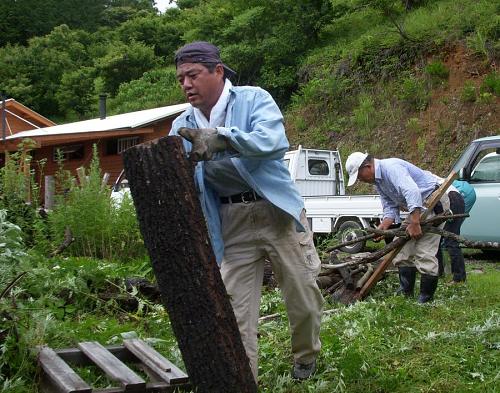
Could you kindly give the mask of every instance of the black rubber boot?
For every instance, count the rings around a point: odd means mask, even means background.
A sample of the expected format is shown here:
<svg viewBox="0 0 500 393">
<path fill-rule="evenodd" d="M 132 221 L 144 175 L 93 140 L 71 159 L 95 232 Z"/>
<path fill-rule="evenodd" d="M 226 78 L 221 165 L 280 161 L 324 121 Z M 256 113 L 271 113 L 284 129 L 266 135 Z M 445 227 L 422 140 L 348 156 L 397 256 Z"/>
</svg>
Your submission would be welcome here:
<svg viewBox="0 0 500 393">
<path fill-rule="evenodd" d="M 437 288 L 438 282 L 438 276 L 431 276 L 426 274 L 422 274 L 420 284 L 420 295 L 418 299 L 418 303 L 426 303 L 432 301 L 435 292 Z"/>
<path fill-rule="evenodd" d="M 416 267 L 408 267 L 398 267 L 399 275 L 400 287 L 397 294 L 401 294 L 407 297 L 413 297 L 417 270 Z"/>
</svg>

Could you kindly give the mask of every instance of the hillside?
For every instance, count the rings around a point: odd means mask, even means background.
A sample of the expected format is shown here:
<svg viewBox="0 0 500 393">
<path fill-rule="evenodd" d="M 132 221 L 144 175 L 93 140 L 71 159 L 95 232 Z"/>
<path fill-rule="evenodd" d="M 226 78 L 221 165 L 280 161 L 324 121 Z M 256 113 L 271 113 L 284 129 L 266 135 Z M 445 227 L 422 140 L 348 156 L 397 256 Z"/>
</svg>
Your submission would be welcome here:
<svg viewBox="0 0 500 393">
<path fill-rule="evenodd" d="M 380 157 L 397 155 L 444 175 L 465 144 L 475 137 L 498 133 L 500 78 L 497 67 L 500 57 L 499 0 L 267 0 L 176 0 L 177 6 L 159 15 L 151 0 L 95 0 L 86 19 L 74 18 L 81 11 L 68 1 L 61 2 L 61 13 L 43 12 L 35 0 L 21 0 L 0 5 L 0 25 L 6 26 L 6 34 L 0 41 L 0 91 L 59 123 L 97 117 L 99 94 L 108 94 L 108 113 L 115 114 L 184 102 L 175 74 L 173 52 L 185 42 L 204 39 L 219 45 L 224 61 L 238 72 L 234 84 L 258 85 L 270 91 L 284 112 L 291 144 L 323 148 L 339 148 L 344 158 L 353 150 L 367 150 Z M 37 18 L 37 25 L 25 32 L 20 17 Z"/>
<path fill-rule="evenodd" d="M 363 135 L 362 129 L 363 125 L 357 127 L 356 122 L 341 133 L 326 132 L 327 137 L 314 139 L 315 135 L 304 135 L 293 122 L 288 124 L 289 135 L 292 145 L 301 144 L 305 147 L 320 147 L 330 149 L 340 149 L 344 158 L 353 150 L 367 151 L 382 158 L 395 156 L 406 159 L 444 176 L 470 141 L 480 137 L 499 134 L 500 130 L 500 98 L 496 95 L 485 93 L 484 84 L 495 68 L 494 64 L 490 64 L 467 48 L 463 42 L 457 41 L 450 44 L 440 56 L 448 75 L 430 86 L 427 106 L 421 110 L 408 110 L 402 103 L 384 101 L 377 98 L 377 94 L 384 86 L 375 85 L 373 94 L 366 96 L 373 101 L 373 110 L 367 109 L 365 115 L 366 122 L 374 121 L 368 135 Z M 321 122 L 321 117 L 308 120 L 308 127 L 315 129 L 315 122 Z M 424 67 L 415 65 L 414 70 L 416 74 L 425 76 Z M 434 55 L 422 59 L 423 64 L 429 64 L 436 60 Z M 349 117 L 349 110 L 344 114 Z M 293 111 L 289 118 L 294 116 Z"/>
</svg>

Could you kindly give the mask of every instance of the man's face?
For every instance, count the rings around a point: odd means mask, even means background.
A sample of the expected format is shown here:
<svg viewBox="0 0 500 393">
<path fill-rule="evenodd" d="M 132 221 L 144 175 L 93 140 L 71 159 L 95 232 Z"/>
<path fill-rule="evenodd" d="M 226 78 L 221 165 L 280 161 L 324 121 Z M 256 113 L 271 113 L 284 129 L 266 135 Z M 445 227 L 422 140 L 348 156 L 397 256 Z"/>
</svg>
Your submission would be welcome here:
<svg viewBox="0 0 500 393">
<path fill-rule="evenodd" d="M 375 179 L 375 171 L 373 163 L 369 163 L 371 164 L 366 164 L 361 166 L 358 170 L 358 175 L 357 179 L 360 181 L 367 183 L 374 183 Z"/>
<path fill-rule="evenodd" d="M 212 73 L 203 65 L 199 63 L 185 63 L 177 66 L 177 78 L 186 97 L 191 105 L 201 110 L 205 115 L 209 115 L 211 110 L 218 100 L 224 86 L 224 70 L 221 64 L 217 65 Z"/>
</svg>

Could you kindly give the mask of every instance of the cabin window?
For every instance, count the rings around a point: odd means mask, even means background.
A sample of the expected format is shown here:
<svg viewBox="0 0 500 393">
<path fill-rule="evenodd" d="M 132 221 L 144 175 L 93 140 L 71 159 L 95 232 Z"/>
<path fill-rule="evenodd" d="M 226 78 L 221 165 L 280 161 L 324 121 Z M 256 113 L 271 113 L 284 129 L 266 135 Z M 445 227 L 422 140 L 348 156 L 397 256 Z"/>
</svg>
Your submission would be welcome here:
<svg viewBox="0 0 500 393">
<path fill-rule="evenodd" d="M 57 161 L 59 157 L 65 160 L 80 160 L 84 158 L 84 148 L 83 144 L 76 144 L 74 145 L 61 146 L 53 148 L 53 161 Z"/>
<path fill-rule="evenodd" d="M 308 165 L 309 173 L 310 175 L 327 176 L 329 175 L 329 167 L 327 161 L 324 160 L 312 159 L 308 161 Z"/>
<path fill-rule="evenodd" d="M 131 147 L 140 143 L 140 137 L 136 136 L 134 137 L 130 137 L 114 139 L 111 139 L 106 142 L 106 155 L 112 155 L 121 154 L 125 150 Z"/>
</svg>

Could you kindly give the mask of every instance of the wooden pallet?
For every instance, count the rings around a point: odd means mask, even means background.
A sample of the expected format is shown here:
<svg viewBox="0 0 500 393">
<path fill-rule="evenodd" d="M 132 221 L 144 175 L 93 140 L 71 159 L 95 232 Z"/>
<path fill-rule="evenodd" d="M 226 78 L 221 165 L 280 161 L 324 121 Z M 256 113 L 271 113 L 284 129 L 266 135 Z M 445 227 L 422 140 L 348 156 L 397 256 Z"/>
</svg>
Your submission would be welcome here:
<svg viewBox="0 0 500 393">
<path fill-rule="evenodd" d="M 125 339 L 123 345 L 105 347 L 97 342 L 80 342 L 76 348 L 54 350 L 48 347 L 40 347 L 38 355 L 38 359 L 41 369 L 41 386 L 43 391 L 49 393 L 118 393 L 122 392 L 141 393 L 147 392 L 164 393 L 189 389 L 188 377 L 185 373 L 143 341 L 139 339 Z M 69 364 L 79 367 L 92 365 L 98 367 L 111 380 L 117 382 L 117 387 L 107 388 L 92 388 L 73 370 Z M 149 382 L 145 380 L 126 365 L 125 362 L 133 364 L 149 377 Z"/>
</svg>

